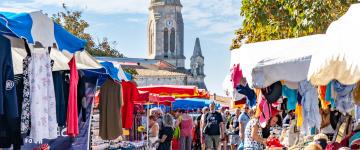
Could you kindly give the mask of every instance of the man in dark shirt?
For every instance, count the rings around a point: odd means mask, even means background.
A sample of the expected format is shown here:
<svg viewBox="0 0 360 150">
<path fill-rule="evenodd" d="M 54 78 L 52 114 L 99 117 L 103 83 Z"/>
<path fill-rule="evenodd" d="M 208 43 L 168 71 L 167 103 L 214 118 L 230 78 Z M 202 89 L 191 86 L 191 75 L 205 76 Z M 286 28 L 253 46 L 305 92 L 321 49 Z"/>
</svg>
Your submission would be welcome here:
<svg viewBox="0 0 360 150">
<path fill-rule="evenodd" d="M 204 131 L 205 139 L 206 149 L 211 150 L 218 149 L 220 141 L 221 138 L 222 140 L 225 136 L 224 135 L 224 130 L 225 130 L 223 118 L 221 114 L 219 112 L 215 111 L 215 104 L 213 101 L 210 105 L 210 112 L 206 114 L 205 119 L 205 127 Z"/>
</svg>

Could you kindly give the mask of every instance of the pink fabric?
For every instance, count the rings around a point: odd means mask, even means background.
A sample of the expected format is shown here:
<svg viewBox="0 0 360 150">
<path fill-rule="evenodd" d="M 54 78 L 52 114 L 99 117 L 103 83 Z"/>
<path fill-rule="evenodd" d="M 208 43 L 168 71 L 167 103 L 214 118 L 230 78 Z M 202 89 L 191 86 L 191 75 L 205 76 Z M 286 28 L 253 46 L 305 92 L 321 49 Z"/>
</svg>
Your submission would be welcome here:
<svg viewBox="0 0 360 150">
<path fill-rule="evenodd" d="M 75 56 L 73 56 L 73 57 L 68 64 L 70 68 L 70 75 L 69 94 L 68 100 L 67 119 L 67 135 L 74 137 L 78 135 L 79 134 L 78 123 L 78 119 L 77 100 L 77 87 L 79 78 L 78 77 L 78 72 L 77 70 Z"/>
<path fill-rule="evenodd" d="M 236 64 L 236 66 L 235 64 L 231 70 L 230 69 L 231 73 L 231 81 L 233 84 L 233 88 L 234 88 L 238 87 L 236 86 L 239 85 L 240 82 L 243 77 L 242 71 L 240 67 L 240 64 Z"/>
<path fill-rule="evenodd" d="M 277 115 L 278 111 L 270 105 L 268 103 L 264 97 L 262 96 L 261 96 L 259 105 L 261 113 L 260 114 L 259 122 L 261 127 L 265 127 L 267 123 L 268 120 L 273 116 Z"/>
<path fill-rule="evenodd" d="M 191 132 L 193 127 L 193 124 L 192 119 L 183 119 L 180 124 L 180 136 L 191 136 Z"/>
</svg>

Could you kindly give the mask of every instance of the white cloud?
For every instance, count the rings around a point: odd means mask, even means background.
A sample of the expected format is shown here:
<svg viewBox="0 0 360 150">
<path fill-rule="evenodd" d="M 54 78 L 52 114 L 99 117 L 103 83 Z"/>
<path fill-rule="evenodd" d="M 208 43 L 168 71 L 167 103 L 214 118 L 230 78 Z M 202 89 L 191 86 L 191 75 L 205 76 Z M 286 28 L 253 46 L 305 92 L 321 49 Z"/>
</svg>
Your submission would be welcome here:
<svg viewBox="0 0 360 150">
<path fill-rule="evenodd" d="M 202 29 L 199 34 L 208 35 L 225 36 L 229 37 L 229 35 L 233 36 L 233 31 L 241 26 L 240 7 L 240 0 L 181 0 L 183 7 L 183 17 L 187 27 L 188 26 Z M 25 2 L 15 2 L 7 0 L 0 3 L 5 8 L 12 8 L 20 10 L 29 9 L 40 9 L 45 6 L 61 6 L 64 2 L 70 9 L 79 9 L 85 12 L 89 12 L 103 14 L 140 14 L 147 15 L 148 11 L 148 7 L 150 0 L 32 0 Z M 147 22 L 142 18 L 127 18 L 126 21 L 134 23 Z"/>
</svg>

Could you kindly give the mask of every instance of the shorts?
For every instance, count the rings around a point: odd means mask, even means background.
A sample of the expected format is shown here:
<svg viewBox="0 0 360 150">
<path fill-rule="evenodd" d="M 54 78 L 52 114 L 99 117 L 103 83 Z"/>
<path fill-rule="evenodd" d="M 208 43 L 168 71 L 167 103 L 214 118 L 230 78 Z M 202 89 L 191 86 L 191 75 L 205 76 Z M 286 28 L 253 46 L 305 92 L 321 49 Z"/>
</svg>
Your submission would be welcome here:
<svg viewBox="0 0 360 150">
<path fill-rule="evenodd" d="M 220 143 L 220 135 L 208 135 L 204 134 L 205 138 L 205 141 L 206 149 L 217 149 Z"/>
<path fill-rule="evenodd" d="M 240 136 L 237 134 L 233 134 L 235 135 L 231 135 L 229 136 L 230 140 L 229 142 L 230 144 L 239 145 L 240 143 Z"/>
</svg>

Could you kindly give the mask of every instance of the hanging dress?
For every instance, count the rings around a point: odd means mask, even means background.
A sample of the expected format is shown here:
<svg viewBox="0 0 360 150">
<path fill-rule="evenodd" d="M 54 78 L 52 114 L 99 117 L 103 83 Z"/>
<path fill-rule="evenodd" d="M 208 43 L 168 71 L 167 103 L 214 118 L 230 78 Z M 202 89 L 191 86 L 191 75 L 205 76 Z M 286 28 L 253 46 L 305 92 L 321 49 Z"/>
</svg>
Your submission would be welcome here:
<svg viewBox="0 0 360 150">
<path fill-rule="evenodd" d="M 32 138 L 35 143 L 40 143 L 44 139 L 53 139 L 57 138 L 57 131 L 56 108 L 55 95 L 52 75 L 51 66 L 51 61 L 48 53 L 44 50 L 44 51 L 37 50 L 32 53 L 31 60 L 28 67 L 29 72 L 30 94 L 30 117 L 31 123 L 30 138 Z"/>
<path fill-rule="evenodd" d="M 73 57 L 68 64 L 70 68 L 70 75 L 69 94 L 67 112 L 67 135 L 74 137 L 78 135 L 79 133 L 78 124 L 78 120 L 77 101 L 77 87 L 79 78 L 78 76 L 78 72 L 77 72 L 75 56 L 73 56 Z"/>
<path fill-rule="evenodd" d="M 28 66 L 31 60 L 31 56 L 26 56 L 23 61 L 23 86 L 24 84 L 23 93 L 22 111 L 21 114 L 21 133 L 23 137 L 25 137 L 29 135 L 30 129 L 30 103 L 31 105 L 30 96 L 30 86 L 29 75 L 29 71 Z"/>
</svg>

